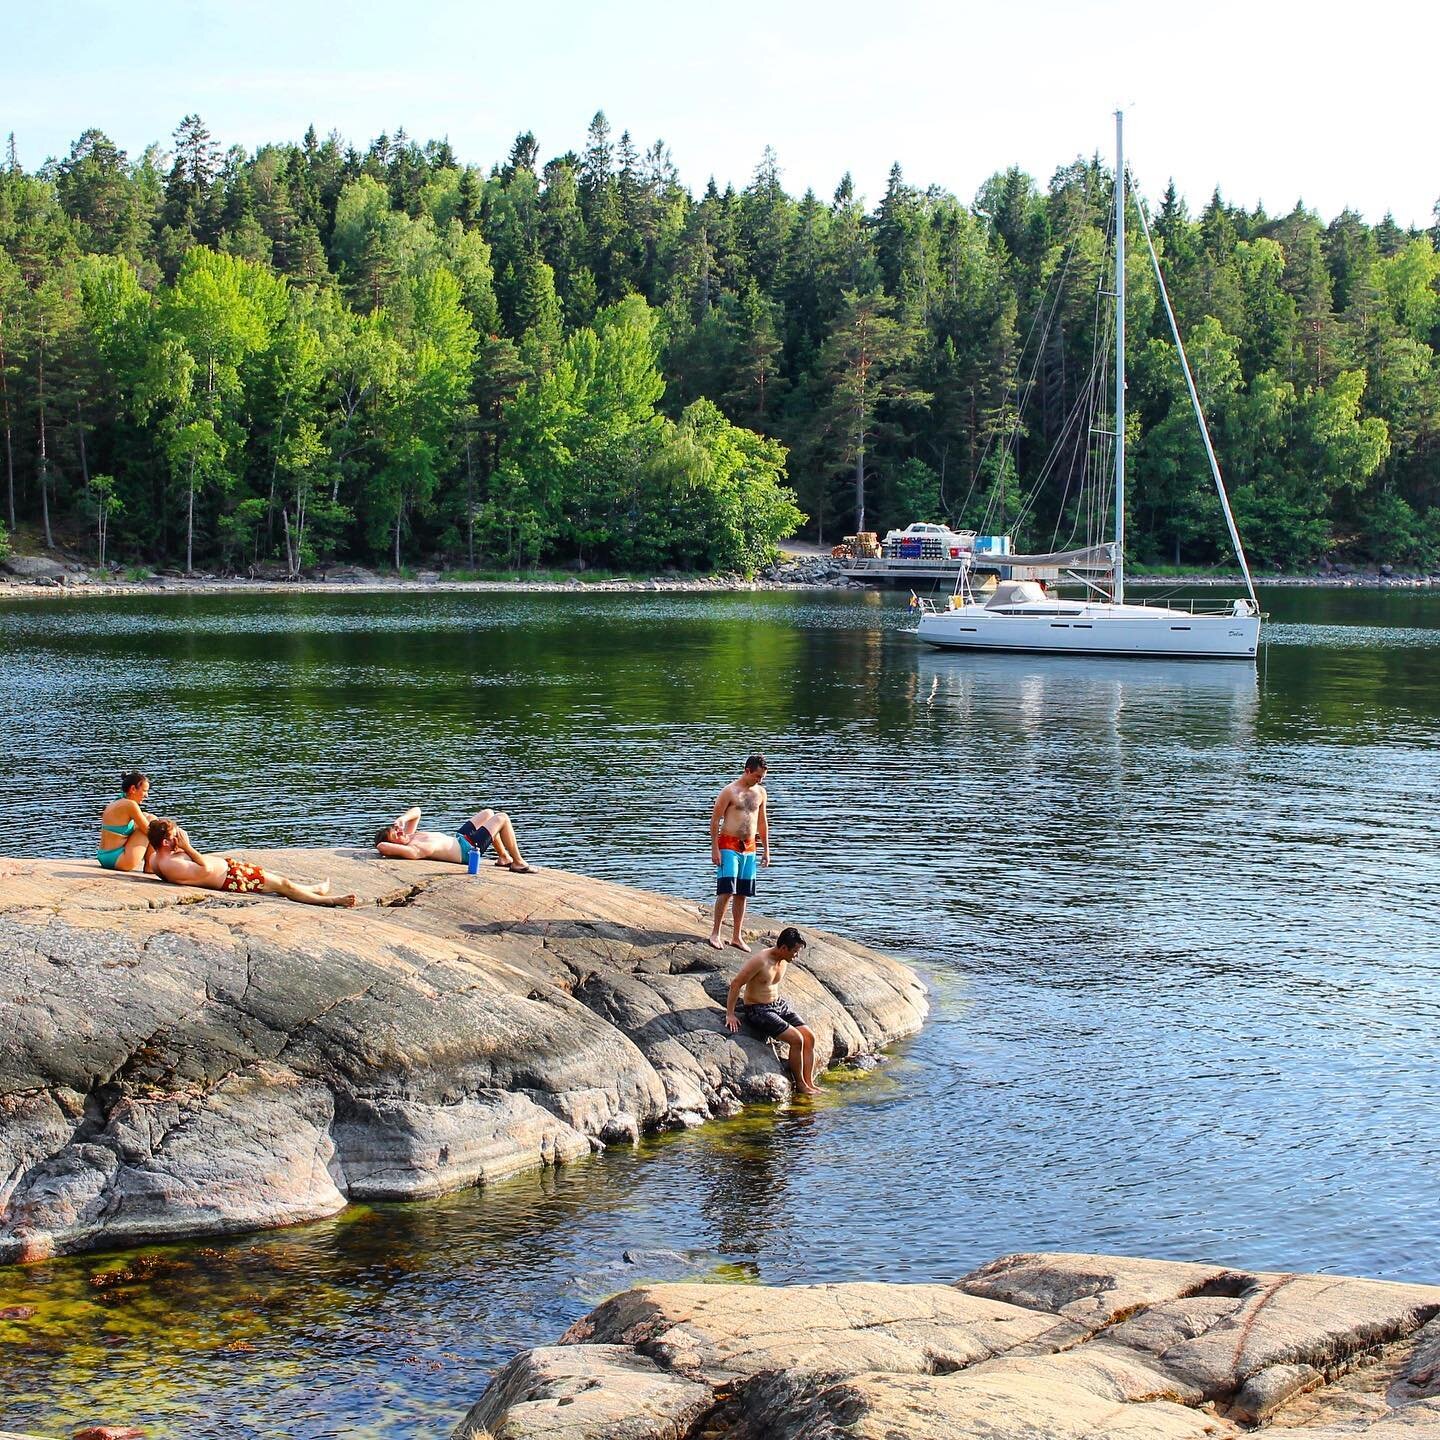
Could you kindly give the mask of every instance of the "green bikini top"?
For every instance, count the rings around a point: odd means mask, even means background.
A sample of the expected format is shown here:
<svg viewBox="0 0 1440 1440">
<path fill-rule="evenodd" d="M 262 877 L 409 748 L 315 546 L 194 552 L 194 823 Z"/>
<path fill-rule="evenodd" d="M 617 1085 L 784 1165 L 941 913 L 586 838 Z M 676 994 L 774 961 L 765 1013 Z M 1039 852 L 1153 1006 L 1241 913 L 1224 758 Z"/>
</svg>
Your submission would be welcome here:
<svg viewBox="0 0 1440 1440">
<path fill-rule="evenodd" d="M 134 820 L 127 821 L 123 827 L 109 825 L 102 821 L 100 828 L 104 831 L 122 837 L 127 837 L 132 834 L 135 828 Z"/>
</svg>

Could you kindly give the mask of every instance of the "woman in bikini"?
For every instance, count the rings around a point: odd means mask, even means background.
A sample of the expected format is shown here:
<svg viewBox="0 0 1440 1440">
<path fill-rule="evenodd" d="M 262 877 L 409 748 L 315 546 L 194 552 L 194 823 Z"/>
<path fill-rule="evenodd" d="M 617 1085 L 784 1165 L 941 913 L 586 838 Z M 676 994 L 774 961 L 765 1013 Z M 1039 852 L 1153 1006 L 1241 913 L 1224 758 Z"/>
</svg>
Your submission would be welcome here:
<svg viewBox="0 0 1440 1440">
<path fill-rule="evenodd" d="M 148 824 L 149 848 L 145 860 L 145 870 L 171 883 L 239 894 L 275 894 L 297 902 L 330 907 L 350 908 L 356 904 L 356 895 L 331 896 L 328 878 L 316 886 L 304 885 L 250 863 L 227 856 L 204 856 L 192 847 L 185 832 L 172 819 L 152 818 Z"/>
<path fill-rule="evenodd" d="M 150 788 L 149 778 L 141 772 L 131 771 L 121 775 L 121 796 L 107 804 L 100 818 L 101 832 L 96 857 L 102 868 L 133 872 L 141 869 L 145 860 L 149 824 L 154 817 L 142 809 Z"/>
</svg>

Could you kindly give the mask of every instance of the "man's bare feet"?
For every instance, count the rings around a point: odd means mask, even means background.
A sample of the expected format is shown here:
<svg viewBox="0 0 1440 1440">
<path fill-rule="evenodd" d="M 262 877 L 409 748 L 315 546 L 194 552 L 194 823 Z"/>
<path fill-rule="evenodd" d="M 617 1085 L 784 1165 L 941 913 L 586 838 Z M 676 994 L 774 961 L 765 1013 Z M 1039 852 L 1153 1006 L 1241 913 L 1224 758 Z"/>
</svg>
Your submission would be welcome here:
<svg viewBox="0 0 1440 1440">
<path fill-rule="evenodd" d="M 717 935 L 711 935 L 706 942 L 709 947 L 718 951 L 725 947 Z"/>
<path fill-rule="evenodd" d="M 353 908 L 357 903 L 357 897 L 353 894 L 349 894 L 341 897 L 336 897 L 333 902 L 336 907 L 341 908 Z"/>
<path fill-rule="evenodd" d="M 315 887 L 317 893 L 324 895 L 329 894 L 331 889 L 331 881 L 328 877 L 319 882 Z"/>
<path fill-rule="evenodd" d="M 735 939 L 729 942 L 730 948 L 735 948 L 749 954 L 749 945 L 741 939 Z M 720 948 L 718 945 L 716 948 Z"/>
</svg>

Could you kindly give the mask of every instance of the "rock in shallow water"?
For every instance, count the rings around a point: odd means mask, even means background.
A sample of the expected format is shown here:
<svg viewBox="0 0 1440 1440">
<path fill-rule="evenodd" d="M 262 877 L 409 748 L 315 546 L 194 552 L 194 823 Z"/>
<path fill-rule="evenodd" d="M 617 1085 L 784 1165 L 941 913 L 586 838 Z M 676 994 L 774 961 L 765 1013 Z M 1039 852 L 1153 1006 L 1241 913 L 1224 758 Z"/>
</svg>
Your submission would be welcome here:
<svg viewBox="0 0 1440 1440">
<path fill-rule="evenodd" d="M 288 851 L 245 854 L 301 880 L 331 876 L 337 893 L 354 890 L 363 902 L 352 912 L 188 890 L 78 862 L 0 861 L 0 1261 L 184 1235 L 238 1231 L 331 1215 L 350 1199 L 414 1198 L 591 1153 L 593 1140 L 694 1122 L 788 1092 L 787 1072 L 769 1045 L 725 1033 L 722 1006 L 731 968 L 708 949 L 693 905 L 555 870 L 520 877 L 492 868 L 476 879 L 454 866 L 381 861 L 368 852 Z M 810 931 L 811 942 L 787 989 L 814 1027 L 822 1060 L 862 1053 L 918 1028 L 926 1008 L 923 987 L 906 966 L 851 943 Z"/>
<path fill-rule="evenodd" d="M 561 1347 L 525 1353 L 503 1368 L 455 1434 L 455 1440 L 583 1440 L 607 1434 L 654 1440 L 690 1434 L 721 1440 L 1090 1440 L 1094 1435 L 1162 1440 L 1241 1435 L 1261 1422 L 1324 1440 L 1359 1434 L 1370 1440 L 1412 1440 L 1440 1436 L 1440 1288 L 1320 1276 L 1240 1272 L 1214 1266 L 1069 1254 L 1007 1256 L 949 1286 L 863 1283 L 773 1287 L 680 1284 L 648 1286 L 616 1296 L 571 1328 Z M 606 1431 L 604 1422 L 634 1385 L 645 1396 L 630 1429 Z M 695 1410 L 697 1384 L 709 1393 L 708 1409 Z"/>
<path fill-rule="evenodd" d="M 551 1440 L 679 1440 L 714 1405 L 711 1387 L 673 1375 L 627 1346 L 596 1345 L 579 1348 L 543 1347 L 526 1352 L 505 1368 L 455 1432 L 455 1440 L 508 1440 L 511 1435 Z"/>
</svg>

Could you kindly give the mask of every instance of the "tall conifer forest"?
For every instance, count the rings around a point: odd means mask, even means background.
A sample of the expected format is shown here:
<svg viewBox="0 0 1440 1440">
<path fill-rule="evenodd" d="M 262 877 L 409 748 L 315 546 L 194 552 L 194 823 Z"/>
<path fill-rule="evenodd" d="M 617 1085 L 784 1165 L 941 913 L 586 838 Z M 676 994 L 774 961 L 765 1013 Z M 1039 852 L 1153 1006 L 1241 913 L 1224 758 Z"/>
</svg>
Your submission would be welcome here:
<svg viewBox="0 0 1440 1440">
<path fill-rule="evenodd" d="M 907 184 L 899 163 L 873 205 L 843 176 L 831 195 L 790 195 L 769 149 L 744 188 L 687 190 L 663 142 L 642 149 L 597 113 L 580 149 L 546 159 L 529 132 L 489 169 L 464 162 L 447 143 L 383 134 L 363 151 L 311 129 L 296 143 L 224 150 L 197 115 L 184 118 L 170 142 L 131 157 L 96 129 L 32 173 L 18 162 L 13 136 L 0 173 L 0 523 L 13 541 L 84 547 L 98 560 L 209 571 L 347 561 L 382 566 L 754 569 L 793 533 L 829 543 L 852 531 L 926 519 L 1019 534 L 1033 550 L 1094 530 L 1095 487 L 1072 483 L 1076 453 L 1103 435 L 1112 402 L 1094 377 L 1109 334 L 1104 302 L 1114 178 L 1098 157 L 1062 167 L 1043 185 L 1015 168 L 996 172 L 972 200 Z M 1243 537 L 1259 565 L 1289 570 L 1332 559 L 1440 566 L 1440 210 L 1430 231 L 1294 209 L 1281 217 L 1228 205 L 1218 191 L 1193 215 L 1172 185 L 1146 209 Z M 1229 563 L 1207 465 L 1135 215 L 1128 285 L 1129 548 L 1136 561 L 1201 568 Z"/>
</svg>

